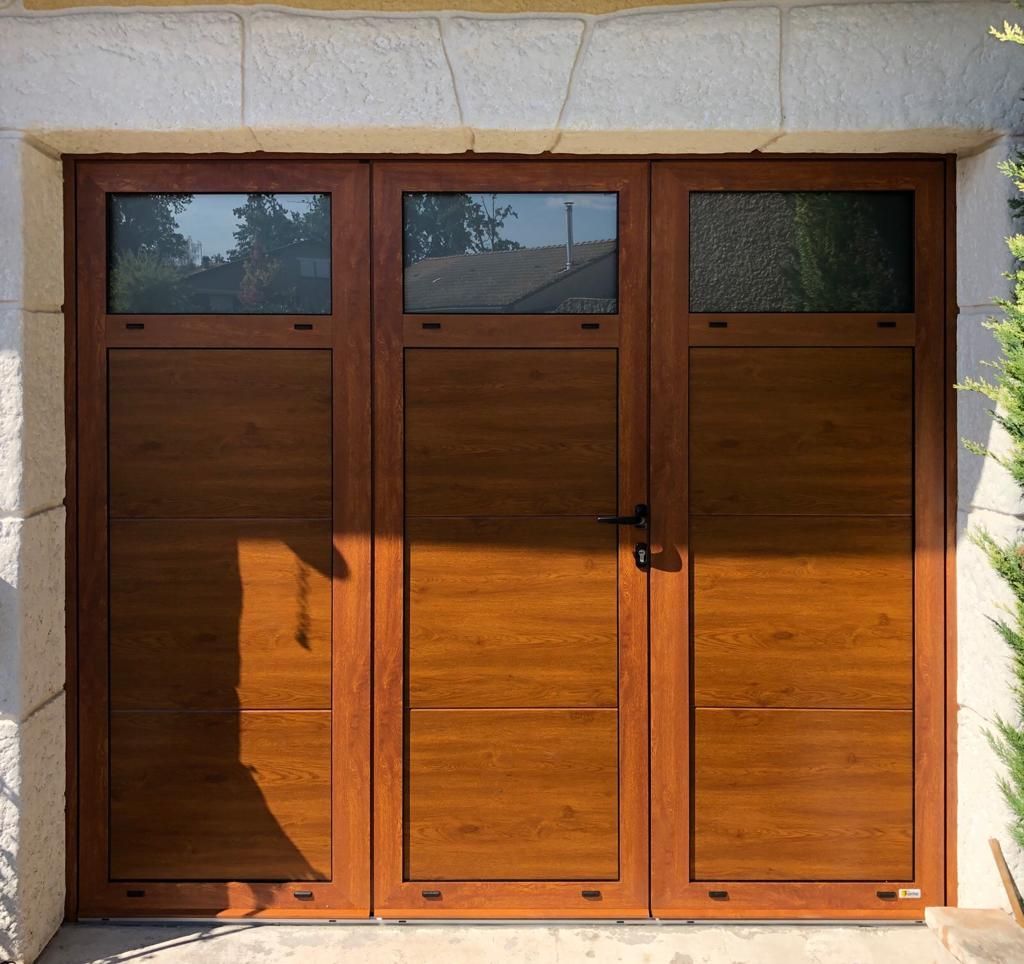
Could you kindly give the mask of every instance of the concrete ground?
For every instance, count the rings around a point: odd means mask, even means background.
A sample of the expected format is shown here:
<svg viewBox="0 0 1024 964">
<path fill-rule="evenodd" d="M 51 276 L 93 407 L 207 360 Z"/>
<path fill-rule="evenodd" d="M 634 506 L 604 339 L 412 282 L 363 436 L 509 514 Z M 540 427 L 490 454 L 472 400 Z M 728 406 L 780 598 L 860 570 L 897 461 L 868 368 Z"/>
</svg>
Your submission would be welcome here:
<svg viewBox="0 0 1024 964">
<path fill-rule="evenodd" d="M 243 923 L 227 924 L 110 924 L 88 923 L 63 926 L 37 964 L 260 964 L 323 964 L 348 961 L 373 964 L 473 964 L 484 962 L 515 964 L 797 964 L 955 964 L 954 960 L 924 924 L 889 926 L 814 925 L 578 924 L 382 924 L 290 925 Z"/>
</svg>

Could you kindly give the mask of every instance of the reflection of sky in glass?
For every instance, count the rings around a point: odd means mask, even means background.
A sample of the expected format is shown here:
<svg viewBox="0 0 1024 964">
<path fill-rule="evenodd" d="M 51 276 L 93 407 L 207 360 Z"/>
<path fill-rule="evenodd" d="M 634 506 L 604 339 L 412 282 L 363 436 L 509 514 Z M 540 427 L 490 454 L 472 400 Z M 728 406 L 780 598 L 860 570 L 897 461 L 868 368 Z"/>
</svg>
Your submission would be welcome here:
<svg viewBox="0 0 1024 964">
<path fill-rule="evenodd" d="M 232 209 L 245 205 L 247 194 L 196 194 L 189 205 L 177 218 L 178 229 L 185 237 L 201 244 L 203 256 L 226 255 L 228 251 L 237 245 L 233 233 L 239 222 Z M 314 196 L 310 194 L 275 194 L 276 198 L 289 213 L 305 213 Z"/>
<path fill-rule="evenodd" d="M 518 217 L 507 217 L 501 235 L 526 247 L 531 247 L 566 243 L 565 201 L 573 201 L 573 218 L 574 240 L 580 242 L 617 238 L 617 194 L 560 194 L 500 193 L 495 196 L 496 207 L 512 206 Z M 470 196 L 489 211 L 493 210 L 492 195 L 475 193 Z"/>
<path fill-rule="evenodd" d="M 617 237 L 617 196 L 613 194 L 580 193 L 552 194 L 509 193 L 496 195 L 494 202 L 499 208 L 511 204 L 519 217 L 507 217 L 502 235 L 527 247 L 565 243 L 565 201 L 573 201 L 574 238 L 578 242 L 611 239 Z M 246 194 L 196 194 L 190 204 L 177 218 L 178 230 L 186 237 L 201 244 L 204 256 L 224 255 L 237 244 L 233 234 L 238 223 L 232 210 L 245 204 Z M 313 194 L 275 194 L 276 198 L 288 212 L 306 213 Z M 492 194 L 472 194 L 473 200 L 483 203 L 488 211 L 492 210 Z"/>
</svg>

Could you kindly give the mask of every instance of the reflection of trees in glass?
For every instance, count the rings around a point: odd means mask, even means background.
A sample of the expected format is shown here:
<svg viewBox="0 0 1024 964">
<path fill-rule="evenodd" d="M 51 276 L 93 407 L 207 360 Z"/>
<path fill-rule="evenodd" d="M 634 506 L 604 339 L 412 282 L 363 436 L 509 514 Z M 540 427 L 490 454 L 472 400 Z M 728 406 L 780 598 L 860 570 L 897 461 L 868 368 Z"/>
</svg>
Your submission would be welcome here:
<svg viewBox="0 0 1024 964">
<path fill-rule="evenodd" d="M 165 312 L 182 306 L 181 292 L 176 292 L 174 286 L 181 275 L 180 267 L 163 259 L 158 252 L 129 250 L 116 255 L 111 269 L 109 295 L 109 310 L 113 312 Z"/>
<path fill-rule="evenodd" d="M 267 255 L 266 250 L 258 236 L 243 260 L 243 272 L 238 291 L 238 299 L 243 308 L 249 310 L 287 310 L 287 304 L 293 302 L 287 292 L 281 291 L 277 278 L 281 268 L 281 261 Z M 275 294 L 287 303 L 279 308 L 276 304 Z"/>
<path fill-rule="evenodd" d="M 323 242 L 325 250 L 329 250 L 330 218 L 330 204 L 328 195 L 316 195 L 305 203 L 306 211 L 288 211 L 274 194 L 248 194 L 244 205 L 232 209 L 238 223 L 233 233 L 237 246 L 228 252 L 228 260 L 242 260 L 243 272 L 237 297 L 244 311 L 286 312 L 295 310 L 300 304 L 297 278 L 286 279 L 282 260 L 272 253 L 303 241 Z"/>
<path fill-rule="evenodd" d="M 117 247 L 112 252 L 109 288 L 110 311 L 169 311 L 168 302 L 174 305 L 172 286 L 189 262 L 189 242 L 178 229 L 177 217 L 191 204 L 192 194 L 123 194 L 110 207 L 109 233 Z"/>
<path fill-rule="evenodd" d="M 910 286 L 907 240 L 912 234 L 905 220 L 897 216 L 892 195 L 848 192 L 798 192 L 789 196 L 792 204 L 793 241 L 788 264 L 784 270 L 787 311 L 823 311 L 834 310 L 879 312 L 909 310 L 902 298 Z"/>
<path fill-rule="evenodd" d="M 202 254 L 201 245 L 181 233 L 178 219 L 194 202 L 203 205 L 203 195 L 186 194 L 117 194 L 110 207 L 111 254 L 108 309 L 115 312 L 165 313 L 210 310 L 199 295 L 209 270 L 236 264 L 234 279 L 219 273 L 216 284 L 229 298 L 232 286 L 237 294 L 237 307 L 225 309 L 252 312 L 294 311 L 300 308 L 299 271 L 293 262 L 287 272 L 277 252 L 300 242 L 314 242 L 323 246 L 317 257 L 330 258 L 330 198 L 323 194 L 304 199 L 304 210 L 288 210 L 276 194 L 250 193 L 240 206 L 233 208 L 235 247 L 225 253 Z"/>
<path fill-rule="evenodd" d="M 238 223 L 233 233 L 237 245 L 227 253 L 228 260 L 237 260 L 250 254 L 256 244 L 260 243 L 265 251 L 271 251 L 305 240 L 322 241 L 325 245 L 329 243 L 330 208 L 328 195 L 317 195 L 305 202 L 306 211 L 288 211 L 275 194 L 248 194 L 244 205 L 232 209 Z"/>
<path fill-rule="evenodd" d="M 113 236 L 117 238 L 119 250 L 143 253 L 156 253 L 171 263 L 188 257 L 188 242 L 178 229 L 177 217 L 191 204 L 193 196 L 189 194 L 125 194 L 119 195 L 111 213 L 111 227 Z"/>
<path fill-rule="evenodd" d="M 404 263 L 409 265 L 428 257 L 435 257 L 517 249 L 523 247 L 520 243 L 501 236 L 506 219 L 519 217 L 511 205 L 497 205 L 497 194 L 477 195 L 454 193 L 409 193 L 404 196 Z"/>
</svg>

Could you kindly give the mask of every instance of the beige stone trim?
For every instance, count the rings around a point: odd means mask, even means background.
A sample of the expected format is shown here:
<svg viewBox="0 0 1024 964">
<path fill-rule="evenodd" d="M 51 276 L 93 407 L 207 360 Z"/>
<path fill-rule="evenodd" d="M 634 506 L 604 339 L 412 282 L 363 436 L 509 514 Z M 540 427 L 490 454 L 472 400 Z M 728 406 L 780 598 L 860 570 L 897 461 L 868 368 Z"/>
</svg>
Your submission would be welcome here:
<svg viewBox="0 0 1024 964">
<path fill-rule="evenodd" d="M 274 0 L 275 6 L 327 11 L 355 11 L 372 13 L 435 12 L 439 10 L 495 14 L 553 13 L 604 14 L 633 9 L 701 3 L 706 0 Z M 137 7 L 209 6 L 208 0 L 24 0 L 24 9 L 31 11 L 53 10 L 93 6 L 116 7 Z M 231 6 L 252 6 L 265 4 L 267 0 L 231 0 Z"/>
</svg>

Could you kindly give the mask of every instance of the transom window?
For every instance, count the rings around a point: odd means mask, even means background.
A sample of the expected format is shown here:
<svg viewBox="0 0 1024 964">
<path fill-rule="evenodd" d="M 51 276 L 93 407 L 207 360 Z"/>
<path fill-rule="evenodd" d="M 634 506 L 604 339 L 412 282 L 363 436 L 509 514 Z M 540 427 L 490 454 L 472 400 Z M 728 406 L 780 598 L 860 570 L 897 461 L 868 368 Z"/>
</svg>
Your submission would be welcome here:
<svg viewBox="0 0 1024 964">
<path fill-rule="evenodd" d="M 409 313 L 615 314 L 618 310 L 618 199 L 615 193 L 504 193 L 408 192 L 403 195 L 404 310 Z"/>
<path fill-rule="evenodd" d="M 329 195 L 288 193 L 208 194 L 174 193 L 113 193 L 108 197 L 108 309 L 110 313 L 181 314 L 329 314 L 331 310 L 330 261 L 331 212 Z"/>
</svg>

